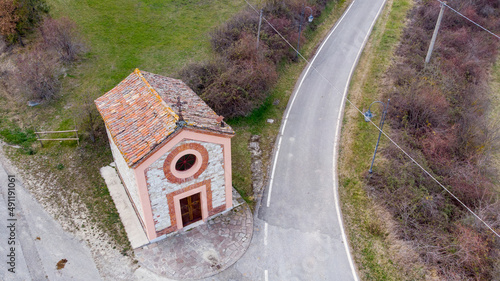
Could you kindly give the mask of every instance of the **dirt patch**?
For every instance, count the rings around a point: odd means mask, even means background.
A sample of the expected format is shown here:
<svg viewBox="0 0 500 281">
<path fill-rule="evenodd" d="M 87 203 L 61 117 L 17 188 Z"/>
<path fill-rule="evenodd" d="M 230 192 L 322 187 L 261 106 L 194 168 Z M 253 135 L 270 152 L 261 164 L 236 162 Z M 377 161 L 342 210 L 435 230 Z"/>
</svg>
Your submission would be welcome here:
<svg viewBox="0 0 500 281">
<path fill-rule="evenodd" d="M 67 259 L 61 259 L 56 265 L 57 270 L 60 270 L 64 268 L 67 262 Z"/>
</svg>

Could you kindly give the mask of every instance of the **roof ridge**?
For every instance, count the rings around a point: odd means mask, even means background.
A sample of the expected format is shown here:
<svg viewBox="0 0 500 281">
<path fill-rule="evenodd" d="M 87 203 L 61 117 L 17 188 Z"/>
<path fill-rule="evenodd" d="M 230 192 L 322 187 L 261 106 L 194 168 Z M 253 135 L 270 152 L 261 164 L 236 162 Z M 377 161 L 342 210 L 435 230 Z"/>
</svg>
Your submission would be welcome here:
<svg viewBox="0 0 500 281">
<path fill-rule="evenodd" d="M 134 73 L 140 77 L 147 86 L 152 94 L 159 100 L 161 104 L 165 106 L 166 110 L 173 116 L 176 121 L 179 121 L 180 118 L 179 117 L 174 111 L 161 97 L 156 91 L 149 83 L 146 79 L 142 74 L 138 68 L 137 67 L 134 71 Z"/>
</svg>

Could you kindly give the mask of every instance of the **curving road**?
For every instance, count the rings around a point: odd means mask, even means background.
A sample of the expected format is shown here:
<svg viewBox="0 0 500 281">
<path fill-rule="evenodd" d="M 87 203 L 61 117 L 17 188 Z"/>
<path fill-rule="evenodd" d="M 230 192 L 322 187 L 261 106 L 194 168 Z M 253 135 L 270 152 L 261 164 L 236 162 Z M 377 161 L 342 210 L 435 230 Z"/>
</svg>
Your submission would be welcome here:
<svg viewBox="0 0 500 281">
<path fill-rule="evenodd" d="M 295 254 L 285 260 L 278 268 L 289 267 L 286 271 L 269 268 L 268 272 L 269 280 L 358 280 L 350 254 L 343 228 L 340 210 L 338 202 L 336 163 L 337 155 L 337 141 L 340 137 L 340 128 L 345 97 L 352 73 L 371 30 L 383 7 L 385 0 L 355 0 L 346 11 L 343 17 L 329 35 L 312 61 L 312 67 L 307 68 L 298 85 L 297 90 L 289 105 L 283 124 L 270 181 L 269 190 L 264 200 L 265 204 L 260 210 L 259 216 L 268 228 L 268 246 Z"/>
<path fill-rule="evenodd" d="M 370 32 L 384 5 L 385 0 L 354 0 L 342 17 L 326 38 L 311 63 L 302 74 L 284 117 L 277 144 L 270 180 L 255 222 L 256 227 L 251 245 L 246 254 L 233 267 L 210 280 L 358 280 L 357 274 L 349 253 L 349 249 L 343 229 L 338 201 L 336 172 L 337 142 L 340 136 L 340 123 L 348 85 L 353 71 Z"/>
</svg>

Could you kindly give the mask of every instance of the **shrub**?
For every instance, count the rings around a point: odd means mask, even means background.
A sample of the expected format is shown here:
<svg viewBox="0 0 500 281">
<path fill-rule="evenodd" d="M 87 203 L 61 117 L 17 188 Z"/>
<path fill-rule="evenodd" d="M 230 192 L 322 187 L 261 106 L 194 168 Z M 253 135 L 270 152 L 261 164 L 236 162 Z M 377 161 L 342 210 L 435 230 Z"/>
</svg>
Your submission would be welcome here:
<svg viewBox="0 0 500 281">
<path fill-rule="evenodd" d="M 55 20 L 51 18 L 46 18 L 39 29 L 41 38 L 30 47 L 25 49 L 23 54 L 19 54 L 15 59 L 16 69 L 7 74 L 12 78 L 9 81 L 9 88 L 13 88 L 21 100 L 47 101 L 54 99 L 59 91 L 60 85 L 59 77 L 61 76 L 61 62 L 71 62 L 76 61 L 85 50 L 85 46 L 80 39 L 77 33 L 75 24 L 66 18 Z"/>
<path fill-rule="evenodd" d="M 98 112 L 94 102 L 94 98 L 90 94 L 86 94 L 77 104 L 77 109 L 75 119 L 78 120 L 78 126 L 79 130 L 83 131 L 86 136 L 94 143 L 98 138 L 106 135 L 105 132 L 106 132 L 105 127 L 103 120 Z"/>
<path fill-rule="evenodd" d="M 8 42 L 14 43 L 19 41 L 23 46 L 22 36 L 29 32 L 38 26 L 39 23 L 43 20 L 43 16 L 48 13 L 49 8 L 45 1 L 46 0 L 0 0 L 0 26 L 1 34 L 5 36 Z"/>
<path fill-rule="evenodd" d="M 269 88 L 277 79 L 277 75 L 272 65 L 264 61 L 253 61 L 249 60 L 241 63 L 228 66 L 228 69 L 217 78 L 213 83 L 208 86 L 201 96 L 217 113 L 228 118 L 239 116 L 244 116 L 248 114 L 255 108 L 262 104 L 266 96 L 266 92 Z"/>
<path fill-rule="evenodd" d="M 456 248 L 458 249 L 455 255 L 458 261 L 457 267 L 464 269 L 466 277 L 475 277 L 484 280 L 490 279 L 489 271 L 491 270 L 491 264 L 490 259 L 488 259 L 489 246 L 486 240 L 478 233 L 473 229 L 462 224 L 458 224 L 455 230 L 455 234 L 457 238 Z"/>
<path fill-rule="evenodd" d="M 410 87 L 402 90 L 394 95 L 391 101 L 392 108 L 390 112 L 391 116 L 396 120 L 400 127 L 405 127 L 411 133 L 415 135 L 421 135 L 432 129 L 446 124 L 448 118 L 446 114 L 448 107 L 448 103 L 446 99 L 439 90 L 435 87 L 428 85 L 426 79 L 412 83 Z"/>
<path fill-rule="evenodd" d="M 211 42 L 212 47 L 217 53 L 222 54 L 236 42 L 241 38 L 242 33 L 246 32 L 256 34 L 258 25 L 259 17 L 253 10 L 246 10 L 236 15 L 231 19 L 220 27 L 216 29 L 210 34 L 211 38 L 210 42 Z"/>
<path fill-rule="evenodd" d="M 439 11 L 439 4 L 436 0 L 419 2 L 409 16 L 411 20 L 401 38 L 401 43 L 396 52 L 398 59 L 388 72 L 393 88 L 390 95 L 391 105 L 388 122 L 393 128 L 391 137 L 472 210 L 476 212 L 491 225 L 498 228 L 500 222 L 498 202 L 499 194 L 494 185 L 495 179 L 488 161 L 490 152 L 498 146 L 498 133 L 487 120 L 489 97 L 488 76 L 493 60 L 498 51 L 499 41 L 451 11 L 446 10 L 430 64 L 424 66 L 424 59 Z M 499 266 L 491 264 L 500 254 L 500 245 L 480 222 L 471 216 L 465 208 L 422 172 L 393 147 L 380 150 L 388 160 L 385 168 L 378 168 L 380 175 L 372 175 L 369 183 L 375 186 L 375 195 L 385 204 L 399 223 L 399 235 L 403 239 L 412 241 L 424 262 L 438 272 L 440 280 L 490 280 Z M 448 4 L 484 26 L 498 33 L 500 8 L 498 1 L 483 0 L 475 1 L 449 0 Z"/>
<path fill-rule="evenodd" d="M 179 73 L 180 78 L 194 91 L 200 96 L 206 88 L 217 80 L 227 67 L 227 61 L 223 59 L 219 58 L 212 61 L 205 62 L 199 63 L 193 63 L 188 65 L 182 69 Z"/>
<path fill-rule="evenodd" d="M 5 52 L 5 51 L 7 48 L 6 42 L 5 41 L 2 35 L 0 35 L 0 55 Z"/>
<path fill-rule="evenodd" d="M 270 59 L 275 63 L 279 63 L 283 58 L 290 60 L 294 58 L 295 54 L 290 51 L 290 48 L 286 42 L 267 24 L 261 34 L 261 38 L 267 47 L 268 46 L 269 51 L 266 56 Z M 298 36 L 298 32 L 290 19 L 282 17 L 276 17 L 271 15 L 269 21 L 287 40 L 293 44 L 297 41 Z M 301 38 L 303 43 L 304 38 Z"/>
<path fill-rule="evenodd" d="M 239 40 L 235 42 L 226 50 L 225 55 L 231 63 L 236 63 L 246 61 L 250 61 L 248 60 L 255 61 L 260 60 L 267 52 L 267 46 L 265 45 L 259 47 L 259 50 L 257 50 L 256 43 L 256 37 L 245 32 L 242 32 Z"/>
<path fill-rule="evenodd" d="M 43 44 L 47 49 L 54 50 L 60 57 L 63 62 L 72 62 L 77 60 L 81 54 L 85 52 L 85 47 L 76 30 L 76 24 L 67 18 L 62 18 L 58 19 L 46 18 L 40 28 L 40 32 L 43 39 Z"/>
<path fill-rule="evenodd" d="M 56 58 L 55 58 L 43 50 L 41 46 L 35 46 L 32 50 L 22 55 L 17 58 L 17 69 L 13 74 L 12 82 L 16 85 L 16 91 L 22 100 L 48 101 L 54 99 L 60 87 L 60 82 L 58 78 L 58 73 L 60 69 L 60 66 Z"/>
<path fill-rule="evenodd" d="M 217 55 L 213 61 L 197 64 L 190 64 L 178 73 L 181 79 L 199 95 L 218 113 L 228 118 L 247 115 L 257 107 L 261 105 L 267 96 L 267 92 L 277 79 L 276 67 L 281 61 L 294 59 L 295 54 L 288 45 L 275 30 L 263 21 L 261 26 L 260 41 L 258 49 L 256 44 L 259 15 L 252 10 L 248 9 L 235 16 L 223 25 L 210 33 L 210 41 L 213 49 Z M 296 1 L 266 1 L 262 8 L 263 16 L 291 43 L 297 42 L 298 36 L 298 25 L 301 13 L 306 1 L 300 0 Z M 315 16 L 319 15 L 326 4 L 330 0 L 319 0 L 314 2 L 320 8 L 310 5 Z M 309 24 L 304 20 L 303 29 Z M 300 40 L 304 42 L 305 37 Z"/>
<path fill-rule="evenodd" d="M 19 16 L 15 12 L 16 6 L 12 0 L 0 0 L 0 35 L 7 36 L 11 36 L 16 33 L 16 26 L 19 20 Z"/>
</svg>

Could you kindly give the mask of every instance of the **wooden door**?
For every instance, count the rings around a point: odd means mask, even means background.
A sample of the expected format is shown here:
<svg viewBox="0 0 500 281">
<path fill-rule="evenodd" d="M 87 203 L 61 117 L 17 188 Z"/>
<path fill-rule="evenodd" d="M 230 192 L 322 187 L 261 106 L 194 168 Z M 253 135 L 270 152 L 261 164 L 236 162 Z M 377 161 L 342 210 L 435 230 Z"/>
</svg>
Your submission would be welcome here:
<svg viewBox="0 0 500 281">
<path fill-rule="evenodd" d="M 200 193 L 197 193 L 193 195 L 180 200 L 181 212 L 183 227 L 200 220 L 202 219 L 201 203 L 200 198 Z"/>
</svg>

